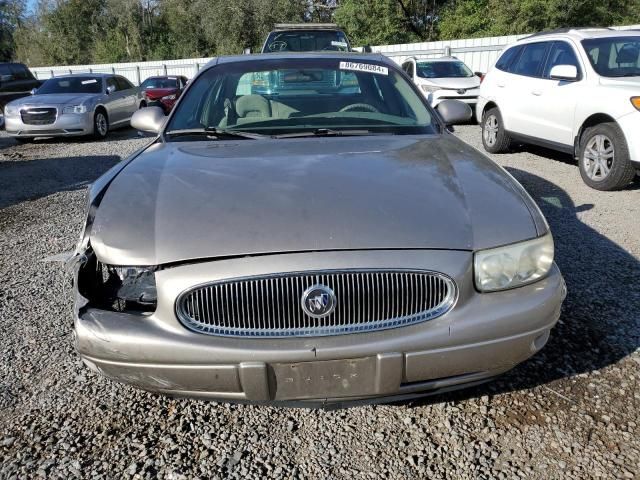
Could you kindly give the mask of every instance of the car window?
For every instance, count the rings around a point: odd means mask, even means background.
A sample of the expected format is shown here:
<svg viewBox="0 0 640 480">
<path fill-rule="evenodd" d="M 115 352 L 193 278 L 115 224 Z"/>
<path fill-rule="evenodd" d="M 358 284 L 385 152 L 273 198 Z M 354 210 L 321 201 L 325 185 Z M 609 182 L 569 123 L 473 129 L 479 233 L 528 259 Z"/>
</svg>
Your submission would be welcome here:
<svg viewBox="0 0 640 480">
<path fill-rule="evenodd" d="M 550 42 L 541 42 L 539 43 L 533 43 L 524 45 L 519 57 L 511 70 L 511 73 L 527 76 L 535 77 L 540 75 L 546 52 Z"/>
<path fill-rule="evenodd" d="M 13 75 L 16 80 L 29 80 L 31 79 L 31 75 L 30 73 L 25 66 L 18 64 L 12 64 L 10 67 L 11 70 Z"/>
<path fill-rule="evenodd" d="M 610 77 L 640 77 L 640 35 L 636 36 L 598 38 L 583 40 L 582 44 L 586 51 L 593 67 L 599 75 Z"/>
<path fill-rule="evenodd" d="M 349 44 L 345 34 L 341 31 L 330 31 L 289 30 L 270 33 L 265 46 L 264 52 L 268 53 L 273 52 L 278 52 L 293 51 L 297 52 L 308 51 L 349 51 Z"/>
<path fill-rule="evenodd" d="M 549 78 L 550 72 L 553 67 L 557 65 L 570 65 L 575 66 L 579 73 L 581 71 L 579 63 L 573 48 L 567 42 L 557 41 L 552 43 L 553 44 L 549 53 L 545 68 L 543 75 L 544 78 Z"/>
<path fill-rule="evenodd" d="M 10 68 L 8 64 L 0 64 L 0 75 L 13 75 Z"/>
<path fill-rule="evenodd" d="M 503 71 L 509 71 L 509 68 L 512 62 L 517 56 L 521 49 L 520 45 L 506 49 L 503 53 L 498 60 L 495 65 L 496 68 Z"/>
<path fill-rule="evenodd" d="M 422 78 L 471 78 L 474 74 L 462 61 L 421 61 L 416 63 L 417 69 L 417 75 Z"/>
<path fill-rule="evenodd" d="M 129 89 L 134 88 L 132 84 L 125 78 L 120 76 L 116 76 L 118 77 L 115 77 L 117 85 L 118 85 L 118 90 L 125 90 Z"/>
<path fill-rule="evenodd" d="M 119 90 L 119 88 L 114 77 L 108 77 L 106 80 L 107 89 L 111 88 L 111 86 L 114 90 L 115 91 Z"/>
<path fill-rule="evenodd" d="M 55 77 L 47 80 L 38 88 L 37 95 L 46 94 L 57 94 L 78 93 L 87 94 L 102 93 L 102 80 L 100 77 L 86 76 L 69 76 L 67 77 Z"/>
<path fill-rule="evenodd" d="M 173 115 L 166 131 L 200 128 L 218 128 L 237 129 L 270 135 L 320 129 L 365 129 L 373 132 L 384 131 L 401 134 L 418 133 L 433 133 L 440 128 L 423 98 L 398 70 L 373 60 L 363 63 L 344 62 L 339 59 L 288 58 L 247 62 L 230 62 L 209 69 L 197 78 L 186 92 Z"/>
</svg>

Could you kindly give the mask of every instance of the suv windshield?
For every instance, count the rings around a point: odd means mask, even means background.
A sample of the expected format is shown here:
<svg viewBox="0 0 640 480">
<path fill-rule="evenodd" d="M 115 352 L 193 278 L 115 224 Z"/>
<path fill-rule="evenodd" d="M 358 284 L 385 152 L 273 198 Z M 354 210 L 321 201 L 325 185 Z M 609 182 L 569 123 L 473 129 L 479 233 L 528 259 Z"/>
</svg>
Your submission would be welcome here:
<svg viewBox="0 0 640 480">
<path fill-rule="evenodd" d="M 298 30 L 288 30 L 286 31 L 278 31 L 270 33 L 263 49 L 263 53 L 292 51 L 296 52 L 311 51 L 349 51 L 349 45 L 345 34 L 341 31 L 322 30 L 320 31 Z"/>
<path fill-rule="evenodd" d="M 640 36 L 628 36 L 624 37 L 613 37 L 588 39 L 581 41 L 587 53 L 590 61 L 593 67 L 599 75 L 607 77 L 619 77 L 640 76 Z"/>
<path fill-rule="evenodd" d="M 364 129 L 366 134 L 384 133 L 405 134 L 434 133 L 440 129 L 423 99 L 395 68 L 373 61 L 357 63 L 332 59 L 288 59 L 235 62 L 216 66 L 200 75 L 182 99 L 172 117 L 165 133 L 190 130 L 214 130 L 239 131 L 270 135 L 324 130 L 341 131 Z"/>
<path fill-rule="evenodd" d="M 170 78 L 163 77 L 159 78 L 149 78 L 144 81 L 140 86 L 141 89 L 151 89 L 178 88 L 178 82 L 177 78 Z"/>
<path fill-rule="evenodd" d="M 77 77 L 68 77 L 52 78 L 45 81 L 37 90 L 37 94 L 63 94 L 68 93 L 91 94 L 102 93 L 102 79 L 99 77 L 79 76 Z"/>
<path fill-rule="evenodd" d="M 463 78 L 472 77 L 474 74 L 462 61 L 422 61 L 416 63 L 417 69 L 417 75 L 422 78 Z"/>
</svg>

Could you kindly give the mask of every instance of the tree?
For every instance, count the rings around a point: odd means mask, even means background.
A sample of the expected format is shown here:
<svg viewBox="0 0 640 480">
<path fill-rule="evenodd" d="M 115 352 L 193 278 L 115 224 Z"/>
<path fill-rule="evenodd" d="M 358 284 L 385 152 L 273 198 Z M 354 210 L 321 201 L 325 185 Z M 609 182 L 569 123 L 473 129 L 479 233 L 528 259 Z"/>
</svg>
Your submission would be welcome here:
<svg viewBox="0 0 640 480">
<path fill-rule="evenodd" d="M 14 57 L 15 51 L 15 47 L 14 34 L 16 30 L 21 24 L 25 8 L 25 4 L 24 0 L 0 0 L 0 61 L 9 61 Z"/>
</svg>

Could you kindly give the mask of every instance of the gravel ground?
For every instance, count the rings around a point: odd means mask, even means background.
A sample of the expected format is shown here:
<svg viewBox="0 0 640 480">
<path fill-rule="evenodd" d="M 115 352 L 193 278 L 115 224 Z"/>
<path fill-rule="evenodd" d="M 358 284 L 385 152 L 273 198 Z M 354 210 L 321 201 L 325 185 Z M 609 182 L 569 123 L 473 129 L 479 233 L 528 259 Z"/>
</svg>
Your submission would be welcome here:
<svg viewBox="0 0 640 480">
<path fill-rule="evenodd" d="M 557 259 L 569 288 L 562 317 L 547 347 L 537 356 L 490 384 L 456 393 L 404 404 L 334 410 L 281 409 L 173 399 L 140 391 L 97 376 L 81 365 L 72 345 L 69 301 L 64 291 L 60 265 L 42 259 L 69 249 L 77 239 L 83 208 L 82 187 L 147 141 L 123 130 L 104 142 L 74 141 L 19 145 L 2 135 L 0 141 L 0 478 L 408 478 L 640 478 L 640 354 L 639 295 L 640 273 L 640 180 L 623 192 L 607 193 L 591 190 L 582 183 L 576 166 L 565 156 L 532 147 L 494 158 L 524 185 L 546 213 L 556 239 Z M 481 146 L 478 126 L 461 126 L 456 133 L 472 145 Z"/>
</svg>

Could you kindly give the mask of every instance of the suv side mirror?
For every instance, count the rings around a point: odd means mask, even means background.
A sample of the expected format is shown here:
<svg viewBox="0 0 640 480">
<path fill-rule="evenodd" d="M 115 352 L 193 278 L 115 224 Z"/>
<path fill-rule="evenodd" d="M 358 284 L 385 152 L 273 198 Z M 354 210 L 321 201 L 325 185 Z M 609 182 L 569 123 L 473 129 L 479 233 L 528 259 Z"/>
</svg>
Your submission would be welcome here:
<svg viewBox="0 0 640 480">
<path fill-rule="evenodd" d="M 37 88 L 33 88 L 30 92 L 31 95 L 35 95 L 37 92 Z"/>
<path fill-rule="evenodd" d="M 459 123 L 463 123 L 469 121 L 472 117 L 473 113 L 469 105 L 463 102 L 456 100 L 443 100 L 436 108 L 442 119 L 447 126 Z"/>
<path fill-rule="evenodd" d="M 362 48 L 363 53 L 372 53 L 372 47 L 369 45 L 364 45 Z"/>
<path fill-rule="evenodd" d="M 243 53 L 244 55 L 248 55 L 252 53 L 251 48 L 248 47 L 243 49 Z"/>
<path fill-rule="evenodd" d="M 106 93 L 108 94 L 112 94 L 114 91 L 115 93 L 116 87 L 113 85 L 109 85 L 107 88 Z"/>
<path fill-rule="evenodd" d="M 552 80 L 557 80 L 574 81 L 578 79 L 578 71 L 576 66 L 572 65 L 555 65 L 551 70 L 549 75 Z"/>
</svg>

